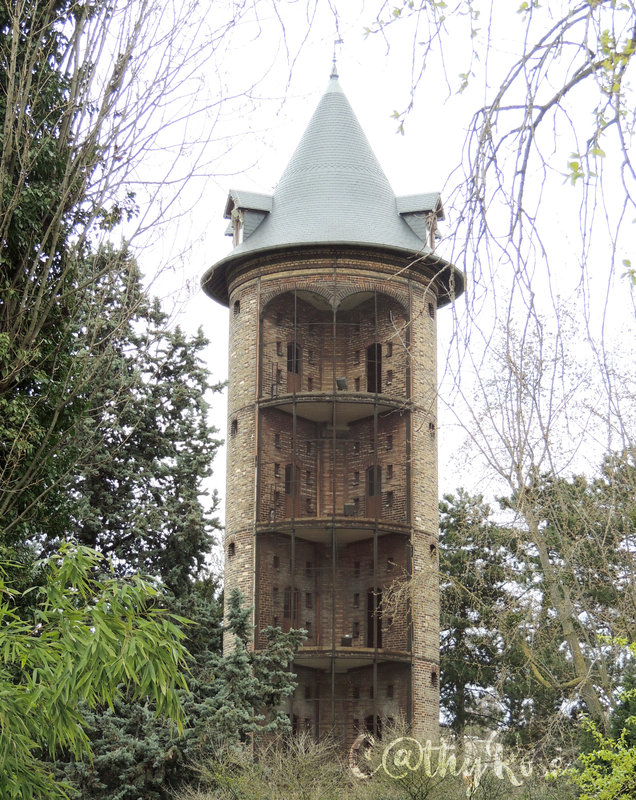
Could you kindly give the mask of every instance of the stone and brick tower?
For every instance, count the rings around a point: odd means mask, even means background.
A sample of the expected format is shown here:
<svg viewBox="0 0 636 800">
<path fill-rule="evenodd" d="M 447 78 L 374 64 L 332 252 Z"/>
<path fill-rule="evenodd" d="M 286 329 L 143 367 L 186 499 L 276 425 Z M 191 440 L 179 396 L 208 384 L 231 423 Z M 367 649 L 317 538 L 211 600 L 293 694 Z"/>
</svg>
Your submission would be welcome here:
<svg viewBox="0 0 636 800">
<path fill-rule="evenodd" d="M 439 595 L 437 577 L 436 311 L 463 291 L 463 274 L 434 253 L 436 222 L 443 214 L 438 192 L 396 198 L 334 74 L 273 196 L 231 190 L 225 210 L 234 244 L 233 252 L 206 272 L 202 285 L 209 296 L 230 308 L 230 337 L 225 581 L 227 590 L 237 586 L 254 609 L 255 647 L 265 646 L 259 631 L 267 625 L 305 628 L 309 634 L 294 663 L 299 685 L 288 710 L 295 728 L 337 735 L 347 745 L 364 729 L 377 733 L 391 721 L 405 720 L 420 737 L 437 736 L 439 695 Z M 421 575 L 415 599 L 392 602 L 391 587 L 412 575 Z"/>
</svg>

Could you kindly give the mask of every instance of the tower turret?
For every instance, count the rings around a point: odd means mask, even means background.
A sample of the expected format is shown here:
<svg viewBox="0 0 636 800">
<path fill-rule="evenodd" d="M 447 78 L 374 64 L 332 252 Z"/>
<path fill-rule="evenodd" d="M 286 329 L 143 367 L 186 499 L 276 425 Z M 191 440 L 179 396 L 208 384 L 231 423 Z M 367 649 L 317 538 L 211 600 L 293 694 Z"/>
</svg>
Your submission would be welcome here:
<svg viewBox="0 0 636 800">
<path fill-rule="evenodd" d="M 225 588 L 238 587 L 255 612 L 255 648 L 265 646 L 259 631 L 267 625 L 305 628 L 309 635 L 294 664 L 300 685 L 288 709 L 293 725 L 320 734 L 331 732 L 349 744 L 362 729 L 377 732 L 392 721 L 405 720 L 419 736 L 436 736 L 439 704 L 439 596 L 437 571 L 436 311 L 463 291 L 463 274 L 434 253 L 436 223 L 444 215 L 438 192 L 396 198 L 334 74 L 272 196 L 231 190 L 225 210 L 234 244 L 232 252 L 206 272 L 202 285 L 208 295 L 231 308 Z M 416 602 L 390 602 L 391 589 L 416 573 L 432 576 Z"/>
</svg>

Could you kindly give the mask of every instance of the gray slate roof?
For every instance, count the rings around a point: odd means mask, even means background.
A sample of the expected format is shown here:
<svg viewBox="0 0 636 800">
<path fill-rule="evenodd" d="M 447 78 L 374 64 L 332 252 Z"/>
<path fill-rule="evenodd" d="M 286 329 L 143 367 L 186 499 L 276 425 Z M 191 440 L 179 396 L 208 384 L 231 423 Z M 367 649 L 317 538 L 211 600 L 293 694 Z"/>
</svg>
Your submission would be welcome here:
<svg viewBox="0 0 636 800">
<path fill-rule="evenodd" d="M 271 197 L 267 195 L 231 190 L 224 214 L 229 219 L 234 209 L 241 209 L 244 221 L 243 241 L 225 258 L 208 271 L 202 280 L 206 291 L 220 301 L 224 271 L 235 260 L 247 255 L 261 253 L 275 248 L 322 244 L 344 244 L 374 246 L 423 255 L 433 252 L 427 244 L 426 214 L 443 217 L 439 193 L 419 194 L 397 199 L 336 77 L 332 76 L 303 136 Z"/>
</svg>

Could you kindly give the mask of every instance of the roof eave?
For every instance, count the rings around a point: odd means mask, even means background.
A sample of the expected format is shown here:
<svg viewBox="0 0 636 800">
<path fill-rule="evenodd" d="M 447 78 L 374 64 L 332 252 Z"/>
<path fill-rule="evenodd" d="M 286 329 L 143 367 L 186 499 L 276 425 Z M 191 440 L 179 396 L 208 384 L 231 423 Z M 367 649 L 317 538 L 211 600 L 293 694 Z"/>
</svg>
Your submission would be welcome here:
<svg viewBox="0 0 636 800">
<path fill-rule="evenodd" d="M 452 264 L 430 250 L 417 252 L 410 249 L 389 245 L 371 244 L 367 242 L 333 242 L 317 241 L 315 242 L 290 243 L 253 249 L 238 253 L 230 253 L 207 270 L 201 280 L 202 289 L 209 297 L 229 308 L 229 296 L 227 288 L 226 272 L 228 267 L 265 255 L 271 255 L 278 252 L 284 253 L 290 250 L 304 250 L 320 248 L 332 250 L 339 247 L 348 247 L 367 250 L 371 248 L 383 252 L 399 254 L 413 259 L 412 267 L 417 269 L 417 261 L 426 267 L 437 266 L 435 278 L 444 290 L 438 294 L 437 307 L 443 307 L 462 294 L 465 286 L 465 274 Z"/>
</svg>

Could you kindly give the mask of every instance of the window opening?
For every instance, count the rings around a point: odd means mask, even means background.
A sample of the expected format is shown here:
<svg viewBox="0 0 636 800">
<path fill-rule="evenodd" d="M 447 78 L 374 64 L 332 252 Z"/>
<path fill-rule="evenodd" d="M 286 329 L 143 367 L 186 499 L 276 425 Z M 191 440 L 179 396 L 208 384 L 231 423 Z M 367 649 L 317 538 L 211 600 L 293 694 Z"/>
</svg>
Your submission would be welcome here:
<svg viewBox="0 0 636 800">
<path fill-rule="evenodd" d="M 381 735 L 382 727 L 381 718 L 377 715 L 375 721 L 376 723 L 374 731 L 374 720 L 373 715 L 370 715 L 365 718 L 365 727 L 366 731 L 381 740 Z"/>
<path fill-rule="evenodd" d="M 382 389 L 381 383 L 382 348 L 380 343 L 373 343 L 367 347 L 366 355 L 367 361 L 367 392 L 380 393 Z"/>
<path fill-rule="evenodd" d="M 367 469 L 366 476 L 367 491 L 366 502 L 366 513 L 367 517 L 372 517 L 381 516 L 381 466 L 372 466 Z"/>
<path fill-rule="evenodd" d="M 286 587 L 284 591 L 283 616 L 286 619 L 291 620 L 292 627 L 298 627 L 299 597 L 299 590 L 294 588 L 293 595 L 293 609 L 292 606 L 292 592 L 291 587 Z"/>
<path fill-rule="evenodd" d="M 282 345 L 282 341 L 277 341 L 276 344 L 276 352 L 277 356 L 282 357 L 283 353 Z"/>
<path fill-rule="evenodd" d="M 234 316 L 236 316 L 240 314 L 240 301 L 236 300 L 233 305 L 233 310 Z"/>
<path fill-rule="evenodd" d="M 236 543 L 232 542 L 228 545 L 228 557 L 232 558 L 235 554 L 235 544 Z"/>
<path fill-rule="evenodd" d="M 367 591 L 367 647 L 371 648 L 375 647 L 374 631 L 378 649 L 382 647 L 382 624 L 381 613 L 382 591 L 379 587 L 375 589 L 372 588 Z"/>
<path fill-rule="evenodd" d="M 292 463 L 285 466 L 284 486 L 285 498 L 285 514 L 287 518 L 292 515 L 292 498 L 295 497 L 295 507 L 296 513 L 299 509 L 300 492 L 299 467 L 296 465 L 295 475 Z"/>
<path fill-rule="evenodd" d="M 238 430 L 238 420 L 234 418 L 231 422 L 231 426 L 230 430 L 231 436 L 235 436 L 237 434 Z"/>
<path fill-rule="evenodd" d="M 287 343 L 287 390 L 290 392 L 298 391 L 300 388 L 301 362 L 301 346 L 294 342 Z"/>
</svg>

